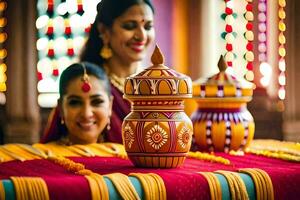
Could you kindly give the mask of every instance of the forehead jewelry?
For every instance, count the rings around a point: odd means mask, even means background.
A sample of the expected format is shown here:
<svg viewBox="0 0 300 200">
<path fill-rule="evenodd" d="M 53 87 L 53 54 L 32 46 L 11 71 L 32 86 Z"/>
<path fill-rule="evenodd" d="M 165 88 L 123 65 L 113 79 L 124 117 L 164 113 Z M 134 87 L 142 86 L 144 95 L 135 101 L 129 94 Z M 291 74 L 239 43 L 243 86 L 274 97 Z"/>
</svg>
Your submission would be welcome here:
<svg viewBox="0 0 300 200">
<path fill-rule="evenodd" d="M 83 81 L 83 83 L 81 87 L 82 91 L 85 92 L 89 92 L 91 88 L 91 86 L 89 82 L 89 77 L 86 71 L 86 68 L 84 64 L 82 62 L 81 66 L 82 65 L 84 72 L 83 76 L 81 80 Z"/>
</svg>

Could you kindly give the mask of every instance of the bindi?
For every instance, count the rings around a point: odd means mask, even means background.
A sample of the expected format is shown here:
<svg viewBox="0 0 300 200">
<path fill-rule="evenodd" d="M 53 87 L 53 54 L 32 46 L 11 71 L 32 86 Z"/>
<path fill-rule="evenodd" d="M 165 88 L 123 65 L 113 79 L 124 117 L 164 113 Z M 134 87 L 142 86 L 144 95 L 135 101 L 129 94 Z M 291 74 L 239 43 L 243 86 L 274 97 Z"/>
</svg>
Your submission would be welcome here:
<svg viewBox="0 0 300 200">
<path fill-rule="evenodd" d="M 83 68 L 84 73 L 81 80 L 83 81 L 81 82 L 83 82 L 81 87 L 82 91 L 86 93 L 87 92 L 89 92 L 91 88 L 91 84 L 89 82 L 89 77 L 86 71 L 86 67 L 84 63 L 81 63 L 81 64 Z"/>
</svg>

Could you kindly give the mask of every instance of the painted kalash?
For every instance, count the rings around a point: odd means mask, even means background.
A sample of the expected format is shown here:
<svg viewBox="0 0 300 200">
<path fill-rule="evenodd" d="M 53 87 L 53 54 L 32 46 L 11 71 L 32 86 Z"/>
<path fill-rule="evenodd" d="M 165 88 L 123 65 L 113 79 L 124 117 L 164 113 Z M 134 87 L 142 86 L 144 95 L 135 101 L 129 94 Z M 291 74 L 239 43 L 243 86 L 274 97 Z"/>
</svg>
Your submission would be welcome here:
<svg viewBox="0 0 300 200">
<path fill-rule="evenodd" d="M 135 166 L 140 167 L 167 168 L 174 168 L 182 165 L 190 149 L 193 132 L 193 125 L 190 119 L 184 111 L 184 100 L 192 97 L 192 81 L 189 77 L 173 70 L 163 64 L 164 60 L 163 56 L 157 45 L 151 58 L 152 65 L 136 75 L 127 78 L 125 82 L 124 91 L 124 98 L 128 99 L 131 103 L 131 111 L 124 120 L 122 125 L 123 143 L 129 158 Z"/>
<path fill-rule="evenodd" d="M 222 55 L 218 61 L 219 73 L 207 79 L 199 79 L 193 83 L 193 98 L 198 102 L 198 109 L 193 113 L 191 117 L 194 127 L 194 141 L 197 150 L 214 152 L 212 151 L 226 152 L 227 154 L 230 150 L 242 152 L 250 143 L 253 139 L 255 127 L 253 117 L 247 109 L 247 102 L 251 101 L 254 87 L 254 84 L 243 79 L 239 80 L 225 72 L 227 67 Z"/>
</svg>

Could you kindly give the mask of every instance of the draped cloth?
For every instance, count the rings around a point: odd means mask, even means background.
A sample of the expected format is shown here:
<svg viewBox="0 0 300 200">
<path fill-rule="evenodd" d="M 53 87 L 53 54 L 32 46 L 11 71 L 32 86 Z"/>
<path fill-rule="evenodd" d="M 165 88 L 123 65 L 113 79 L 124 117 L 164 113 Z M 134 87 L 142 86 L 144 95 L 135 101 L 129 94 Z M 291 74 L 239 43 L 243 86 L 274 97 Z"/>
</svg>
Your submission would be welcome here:
<svg viewBox="0 0 300 200">
<path fill-rule="evenodd" d="M 46 143 L 51 141 L 55 141 L 62 137 L 62 136 L 66 134 L 66 130 L 64 126 L 61 123 L 61 117 L 58 105 L 57 107 L 53 108 L 50 113 L 48 119 L 47 123 L 45 128 L 40 142 L 42 143 Z"/>
<path fill-rule="evenodd" d="M 116 88 L 116 87 L 111 84 L 111 91 L 113 98 L 112 114 L 111 119 L 110 126 L 111 128 L 106 135 L 105 138 L 107 142 L 111 142 L 118 143 L 122 144 L 122 123 L 124 118 L 129 114 L 130 110 L 130 102 L 124 99 L 123 98 L 123 93 Z"/>
<path fill-rule="evenodd" d="M 91 157 L 79 156 L 72 156 L 68 158 L 78 163 L 82 163 L 86 168 L 96 173 L 103 175 L 114 173 L 121 173 L 127 175 L 131 173 L 154 173 L 158 175 L 163 179 L 167 194 L 167 199 L 210 199 L 210 191 L 207 181 L 199 172 L 214 172 L 219 170 L 236 171 L 245 168 L 258 168 L 263 170 L 268 173 L 273 183 L 275 199 L 297 199 L 300 195 L 299 185 L 300 183 L 300 164 L 295 162 L 290 162 L 282 160 L 249 154 L 242 156 L 235 156 L 223 153 L 216 153 L 215 155 L 228 159 L 232 164 L 226 165 L 219 163 L 214 163 L 196 159 L 187 158 L 183 166 L 173 169 L 161 169 L 139 168 L 134 167 L 128 159 L 117 157 L 111 157 L 95 156 Z M 50 196 L 50 199 L 90 199 L 90 191 L 87 180 L 83 176 L 75 174 L 52 162 L 46 159 L 35 159 L 31 160 L 22 161 L 16 160 L 0 163 L 0 179 L 8 179 L 13 176 L 20 176 L 41 177 L 47 185 Z"/>
<path fill-rule="evenodd" d="M 111 93 L 113 97 L 112 115 L 110 121 L 110 127 L 112 128 L 104 133 L 105 142 L 112 142 L 122 144 L 122 124 L 123 120 L 130 111 L 130 104 L 127 100 L 123 99 L 123 93 L 116 88 L 116 87 L 111 84 Z M 64 125 L 61 124 L 61 119 L 60 112 L 58 107 L 54 107 L 56 108 L 53 108 L 48 118 L 47 124 L 42 137 L 41 142 L 45 143 L 58 140 L 62 135 L 66 135 L 67 131 Z"/>
</svg>

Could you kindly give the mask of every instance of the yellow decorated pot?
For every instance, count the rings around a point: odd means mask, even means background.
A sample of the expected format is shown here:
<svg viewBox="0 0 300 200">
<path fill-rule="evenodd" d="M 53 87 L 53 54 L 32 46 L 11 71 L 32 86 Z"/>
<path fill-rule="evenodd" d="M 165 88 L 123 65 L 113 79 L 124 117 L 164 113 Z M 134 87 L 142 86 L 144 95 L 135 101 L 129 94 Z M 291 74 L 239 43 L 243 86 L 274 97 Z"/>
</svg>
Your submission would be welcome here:
<svg viewBox="0 0 300 200">
<path fill-rule="evenodd" d="M 128 156 L 135 166 L 142 167 L 171 168 L 179 166 L 183 163 L 191 145 L 193 130 L 193 125 L 190 119 L 184 112 L 184 99 L 192 97 L 192 82 L 190 78 L 169 68 L 163 64 L 163 57 L 158 47 L 156 47 L 151 59 L 153 66 L 149 67 L 140 73 L 126 79 L 124 89 L 124 98 L 128 99 L 131 103 L 131 111 L 124 120 L 122 125 L 123 143 Z"/>
<path fill-rule="evenodd" d="M 213 76 L 205 80 L 198 80 L 193 83 L 193 98 L 198 102 L 198 109 L 191 116 L 194 128 L 194 142 L 193 146 L 195 150 L 214 151 L 219 151 L 228 152 L 231 150 L 244 150 L 253 139 L 255 126 L 253 118 L 247 108 L 247 102 L 251 101 L 254 87 L 254 84 L 245 80 L 238 80 L 225 72 L 227 67 L 222 55 L 218 64 L 220 72 Z"/>
</svg>

